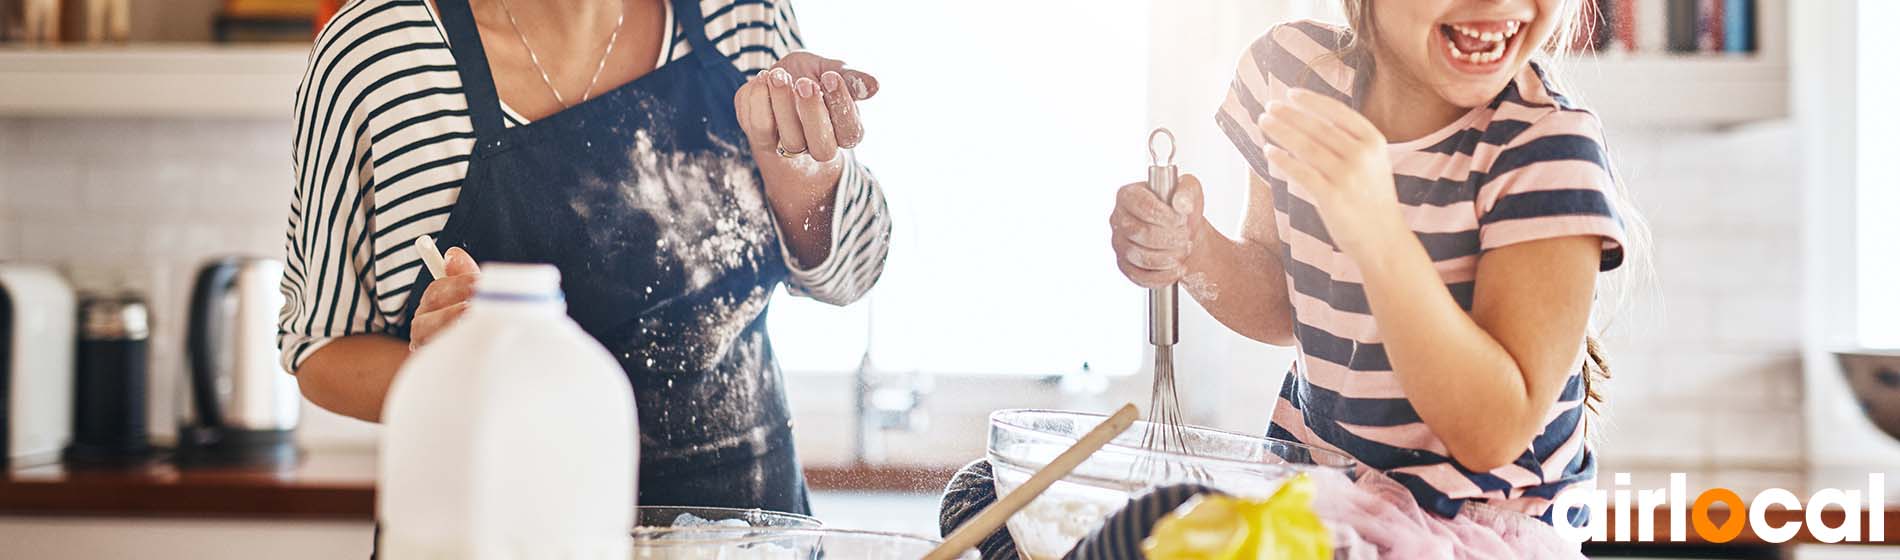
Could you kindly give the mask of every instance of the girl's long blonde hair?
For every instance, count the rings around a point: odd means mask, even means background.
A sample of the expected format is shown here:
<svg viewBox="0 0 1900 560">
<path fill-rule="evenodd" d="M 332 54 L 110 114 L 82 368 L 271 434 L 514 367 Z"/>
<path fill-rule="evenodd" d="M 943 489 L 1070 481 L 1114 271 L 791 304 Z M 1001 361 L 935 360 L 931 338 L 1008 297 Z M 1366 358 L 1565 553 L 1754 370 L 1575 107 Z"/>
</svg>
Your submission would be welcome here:
<svg viewBox="0 0 1900 560">
<path fill-rule="evenodd" d="M 1611 165 L 1611 174 L 1614 185 L 1610 198 L 1625 230 L 1624 261 L 1620 274 L 1602 275 L 1598 293 L 1610 296 L 1597 299 L 1598 312 L 1592 315 L 1592 332 L 1585 335 L 1585 350 L 1587 355 L 1582 372 L 1586 406 L 1595 414 L 1605 400 L 1604 384 L 1611 378 L 1610 363 L 1598 337 L 1608 323 L 1598 323 L 1596 319 L 1611 317 L 1628 306 L 1641 286 L 1653 282 L 1650 258 L 1651 237 L 1647 223 L 1637 209 L 1620 177 Z M 1577 52 L 1576 45 L 1588 43 L 1586 35 L 1593 32 L 1597 16 L 1595 3 L 1576 0 L 1562 0 L 1555 32 L 1532 57 L 1544 70 L 1544 78 L 1554 85 L 1561 86 L 1559 66 Z M 1340 0 L 1341 8 L 1353 32 L 1340 56 L 1372 63 L 1377 45 L 1372 6 L 1375 0 Z M 1573 99 L 1581 98 L 1574 92 L 1564 92 Z"/>
</svg>

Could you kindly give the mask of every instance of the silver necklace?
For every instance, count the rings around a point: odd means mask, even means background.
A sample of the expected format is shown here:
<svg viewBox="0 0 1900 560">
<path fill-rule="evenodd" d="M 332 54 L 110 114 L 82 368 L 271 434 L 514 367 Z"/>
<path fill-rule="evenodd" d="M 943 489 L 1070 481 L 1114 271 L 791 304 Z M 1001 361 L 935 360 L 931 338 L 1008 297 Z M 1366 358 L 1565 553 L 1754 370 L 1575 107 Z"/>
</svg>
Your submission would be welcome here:
<svg viewBox="0 0 1900 560">
<path fill-rule="evenodd" d="M 544 83 L 559 104 L 565 108 L 573 106 L 565 101 L 564 97 L 554 85 L 548 72 L 538 60 L 538 56 L 526 38 L 508 4 L 507 0 L 501 0 L 501 5 L 512 27 L 529 55 L 531 63 L 539 73 Z M 616 1 L 621 9 L 605 49 L 589 82 L 579 102 L 585 102 L 591 98 L 591 94 L 595 87 L 613 50 L 624 22 L 625 10 L 624 2 Z"/>
</svg>

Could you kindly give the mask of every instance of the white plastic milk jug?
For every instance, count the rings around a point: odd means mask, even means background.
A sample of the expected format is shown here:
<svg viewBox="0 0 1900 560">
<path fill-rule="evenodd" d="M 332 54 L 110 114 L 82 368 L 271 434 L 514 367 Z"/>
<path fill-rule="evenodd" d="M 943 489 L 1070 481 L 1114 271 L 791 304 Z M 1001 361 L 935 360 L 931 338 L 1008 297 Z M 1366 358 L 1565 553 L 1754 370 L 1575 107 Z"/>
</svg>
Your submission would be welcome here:
<svg viewBox="0 0 1900 560">
<path fill-rule="evenodd" d="M 386 559 L 628 559 L 637 474 L 637 423 L 630 383 L 612 355 L 567 316 L 556 269 L 545 265 L 487 264 L 477 284 L 477 293 L 465 315 L 407 360 L 395 378 L 384 405 L 378 486 L 379 554 Z"/>
</svg>

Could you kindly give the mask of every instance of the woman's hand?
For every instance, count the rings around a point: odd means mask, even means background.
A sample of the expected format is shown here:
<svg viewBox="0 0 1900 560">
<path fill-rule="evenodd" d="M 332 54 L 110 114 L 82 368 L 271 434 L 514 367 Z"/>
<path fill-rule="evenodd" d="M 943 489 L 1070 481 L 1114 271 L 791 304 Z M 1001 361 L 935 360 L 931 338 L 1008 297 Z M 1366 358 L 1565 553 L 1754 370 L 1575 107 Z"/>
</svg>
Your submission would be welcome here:
<svg viewBox="0 0 1900 560">
<path fill-rule="evenodd" d="M 763 162 L 773 159 L 794 159 L 806 154 L 820 162 L 830 162 L 836 158 L 840 150 L 854 147 L 863 140 L 864 130 L 856 104 L 877 94 L 878 82 L 872 75 L 846 68 L 842 61 L 825 58 L 808 52 L 796 52 L 786 56 L 771 68 L 752 77 L 736 94 L 735 103 L 740 123 L 749 140 L 756 160 Z"/>
<path fill-rule="evenodd" d="M 445 277 L 436 279 L 428 285 L 421 299 L 410 329 L 410 347 L 412 351 L 424 345 L 460 317 L 467 309 L 475 290 L 475 285 L 480 276 L 480 269 L 472 257 L 460 247 L 452 247 L 446 252 L 444 267 Z"/>
<path fill-rule="evenodd" d="M 1269 165 L 1308 190 L 1334 243 L 1350 256 L 1364 256 L 1363 251 L 1383 241 L 1388 234 L 1409 230 L 1400 216 L 1391 167 L 1387 157 L 1387 138 L 1369 121 L 1347 105 L 1325 96 L 1305 90 L 1292 90 L 1286 102 L 1271 102 L 1257 124 L 1272 144 L 1266 150 Z"/>
<path fill-rule="evenodd" d="M 1162 201 L 1145 182 L 1132 183 L 1119 189 L 1116 205 L 1110 219 L 1113 246 L 1120 270 L 1134 283 L 1145 288 L 1156 288 L 1177 282 L 1188 273 L 1188 262 L 1197 242 L 1209 227 L 1202 215 L 1203 200 L 1201 185 L 1193 175 L 1183 175 L 1178 182 L 1170 204 Z"/>
<path fill-rule="evenodd" d="M 765 194 L 778 222 L 783 242 L 798 267 L 811 268 L 830 256 L 832 212 L 844 166 L 839 150 L 856 146 L 865 135 L 856 104 L 877 94 L 879 84 L 873 76 L 844 68 L 844 63 L 802 51 L 785 56 L 773 67 L 753 77 L 734 96 L 735 109 L 763 181 Z"/>
</svg>

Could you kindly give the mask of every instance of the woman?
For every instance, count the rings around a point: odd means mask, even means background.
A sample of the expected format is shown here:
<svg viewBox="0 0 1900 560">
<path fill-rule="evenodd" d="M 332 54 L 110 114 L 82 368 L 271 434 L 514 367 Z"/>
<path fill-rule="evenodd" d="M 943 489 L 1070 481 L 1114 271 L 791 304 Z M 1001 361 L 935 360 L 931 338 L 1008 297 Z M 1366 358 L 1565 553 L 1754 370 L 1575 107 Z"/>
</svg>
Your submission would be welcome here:
<svg viewBox="0 0 1900 560">
<path fill-rule="evenodd" d="M 890 228 L 883 198 L 871 175 L 845 151 L 862 137 L 855 103 L 876 93 L 874 78 L 804 52 L 789 5 L 743 0 L 360 0 L 341 9 L 319 38 L 298 97 L 295 157 L 298 193 L 289 220 L 286 308 L 281 322 L 283 358 L 311 402 L 349 416 L 376 421 L 390 381 L 410 351 L 455 321 L 471 294 L 480 261 L 548 262 L 560 267 L 572 317 L 619 357 L 635 388 L 641 431 L 641 503 L 808 510 L 780 377 L 764 327 L 769 294 L 783 281 L 792 291 L 837 305 L 856 300 L 880 275 Z M 410 248 L 421 235 L 434 235 L 450 256 L 444 279 L 433 279 Z"/>
</svg>

